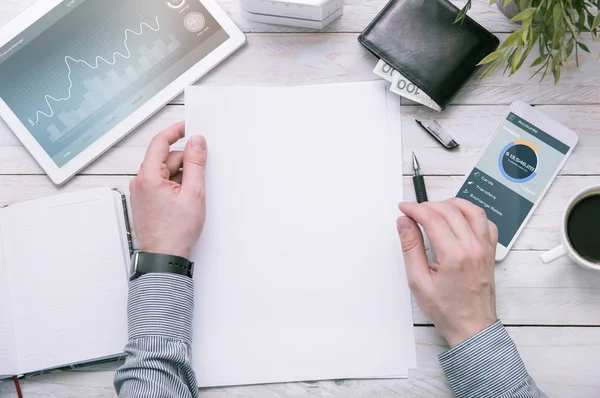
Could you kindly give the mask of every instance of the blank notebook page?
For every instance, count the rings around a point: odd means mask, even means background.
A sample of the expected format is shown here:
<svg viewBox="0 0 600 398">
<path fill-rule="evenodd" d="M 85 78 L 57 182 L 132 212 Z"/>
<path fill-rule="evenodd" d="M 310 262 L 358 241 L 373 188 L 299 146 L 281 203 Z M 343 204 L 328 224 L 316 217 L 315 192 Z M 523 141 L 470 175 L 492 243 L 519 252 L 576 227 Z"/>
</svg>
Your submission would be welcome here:
<svg viewBox="0 0 600 398">
<path fill-rule="evenodd" d="M 1 226 L 3 252 L 9 287 L 19 372 L 24 373 L 116 355 L 122 352 L 126 342 L 127 260 L 126 236 L 123 229 L 123 210 L 119 208 L 120 195 L 108 189 L 99 189 L 51 197 L 15 205 L 4 209 Z"/>
<path fill-rule="evenodd" d="M 195 261 L 196 305 L 193 356 L 200 386 L 210 386 L 325 379 L 406 376 L 413 349 L 407 348 L 412 322 L 396 228 L 397 204 L 402 198 L 402 172 L 399 103 L 397 97 L 389 98 L 384 84 L 372 83 L 293 87 L 191 87 L 186 92 L 187 133 L 203 133 L 208 140 L 207 191 L 208 210 L 204 233 L 192 256 Z"/>
<path fill-rule="evenodd" d="M 16 353 L 14 343 L 14 335 L 12 314 L 12 310 L 10 304 L 10 297 L 8 287 L 8 283 L 3 256 L 0 253 L 0 377 L 5 376 L 16 375 L 18 371 Z M 6 210 L 0 209 L 0 226 L 2 222 Z M 0 234 L 0 249 L 1 247 L 1 236 Z"/>
</svg>

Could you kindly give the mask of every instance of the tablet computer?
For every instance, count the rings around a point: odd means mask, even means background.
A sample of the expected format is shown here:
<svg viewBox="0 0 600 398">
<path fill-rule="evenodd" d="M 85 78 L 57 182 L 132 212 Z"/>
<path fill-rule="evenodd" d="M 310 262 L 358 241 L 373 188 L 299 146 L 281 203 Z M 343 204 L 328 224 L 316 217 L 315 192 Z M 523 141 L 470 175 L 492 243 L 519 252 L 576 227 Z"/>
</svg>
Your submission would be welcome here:
<svg viewBox="0 0 600 398">
<path fill-rule="evenodd" d="M 238 48 L 245 42 L 245 36 L 214 0 L 40 0 L 0 30 L 0 115 L 56 185 L 63 183 L 126 135 L 133 129 Z"/>
</svg>

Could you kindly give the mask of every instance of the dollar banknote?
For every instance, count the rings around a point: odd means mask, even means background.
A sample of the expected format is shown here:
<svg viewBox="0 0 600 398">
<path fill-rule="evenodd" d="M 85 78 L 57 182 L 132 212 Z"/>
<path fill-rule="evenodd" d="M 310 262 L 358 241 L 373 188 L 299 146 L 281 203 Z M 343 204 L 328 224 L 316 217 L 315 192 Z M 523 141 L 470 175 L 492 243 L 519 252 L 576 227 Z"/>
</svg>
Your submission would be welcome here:
<svg viewBox="0 0 600 398">
<path fill-rule="evenodd" d="M 432 99 L 413 83 L 384 61 L 383 60 L 379 60 L 373 72 L 380 77 L 381 77 L 391 83 L 390 90 L 394 93 L 408 99 L 419 103 L 437 111 L 441 111 L 441 108 Z"/>
</svg>

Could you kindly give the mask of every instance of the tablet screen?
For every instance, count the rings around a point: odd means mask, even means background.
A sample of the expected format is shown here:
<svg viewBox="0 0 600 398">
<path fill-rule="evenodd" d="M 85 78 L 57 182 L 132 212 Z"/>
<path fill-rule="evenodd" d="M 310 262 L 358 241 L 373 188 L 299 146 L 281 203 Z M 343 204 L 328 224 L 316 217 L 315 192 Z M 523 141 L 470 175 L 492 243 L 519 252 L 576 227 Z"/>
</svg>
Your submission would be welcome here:
<svg viewBox="0 0 600 398">
<path fill-rule="evenodd" d="M 228 39 L 228 35 L 198 0 L 65 0 L 0 49 L 0 97 L 27 128 L 41 146 L 59 167 L 63 166 Z"/>
</svg>

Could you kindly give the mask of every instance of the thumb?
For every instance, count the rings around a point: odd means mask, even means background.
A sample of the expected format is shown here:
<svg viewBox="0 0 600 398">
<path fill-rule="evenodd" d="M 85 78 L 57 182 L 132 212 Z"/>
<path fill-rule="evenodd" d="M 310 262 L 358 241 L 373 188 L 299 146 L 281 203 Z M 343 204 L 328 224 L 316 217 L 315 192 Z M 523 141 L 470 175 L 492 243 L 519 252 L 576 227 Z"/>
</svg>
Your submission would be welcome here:
<svg viewBox="0 0 600 398">
<path fill-rule="evenodd" d="M 430 269 L 425 250 L 425 246 L 423 236 L 417 224 L 411 219 L 405 216 L 401 216 L 397 221 L 398 232 L 400 237 L 404 259 L 408 282 L 411 290 L 419 289 L 428 281 Z"/>
<path fill-rule="evenodd" d="M 195 135 L 190 138 L 184 150 L 183 163 L 182 191 L 186 191 L 195 196 L 200 196 L 204 194 L 205 174 L 205 169 L 207 157 L 207 146 L 205 138 L 200 135 Z"/>
</svg>

